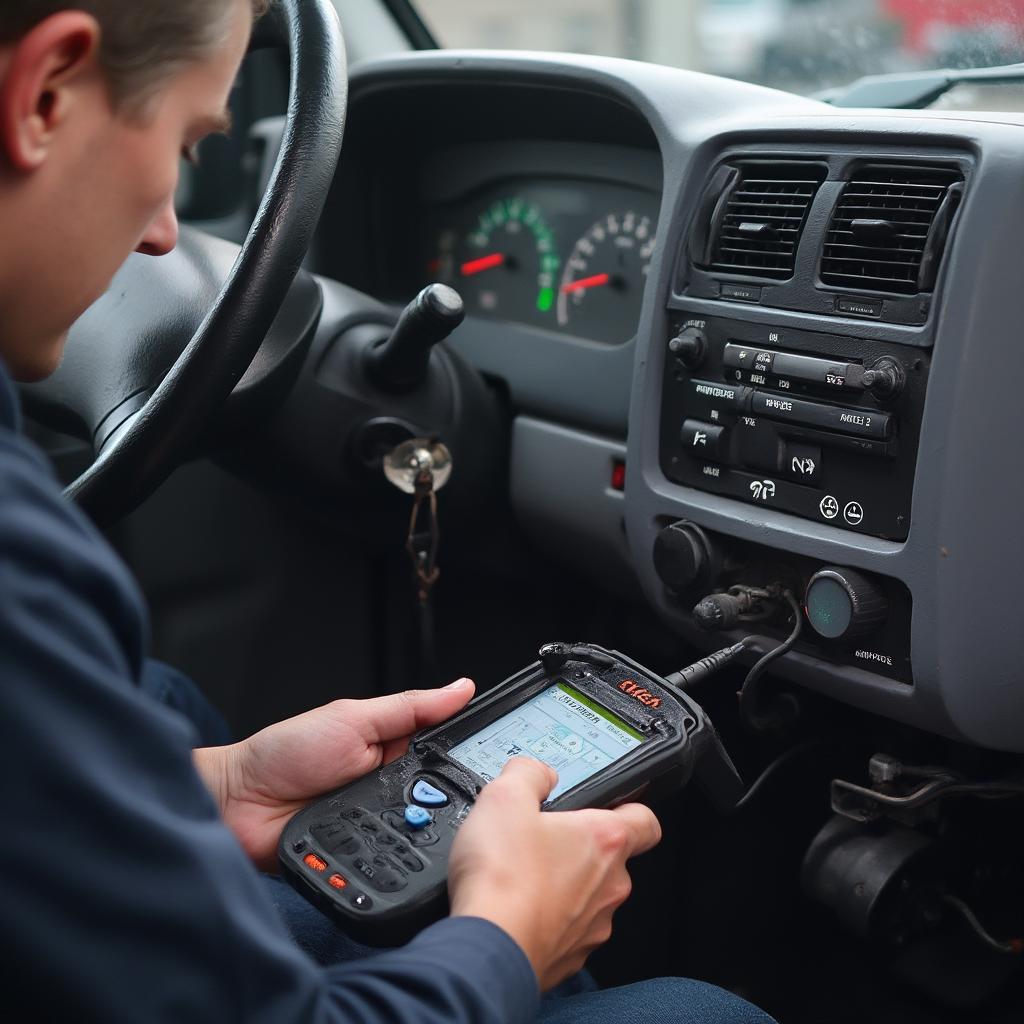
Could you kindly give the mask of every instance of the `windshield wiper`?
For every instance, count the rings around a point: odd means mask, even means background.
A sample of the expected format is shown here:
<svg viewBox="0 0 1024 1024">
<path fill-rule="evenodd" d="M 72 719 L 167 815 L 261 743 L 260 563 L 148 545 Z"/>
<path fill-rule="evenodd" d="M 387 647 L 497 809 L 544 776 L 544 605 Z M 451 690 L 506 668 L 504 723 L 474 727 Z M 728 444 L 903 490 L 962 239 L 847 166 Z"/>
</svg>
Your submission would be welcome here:
<svg viewBox="0 0 1024 1024">
<path fill-rule="evenodd" d="M 995 67 L 963 69 L 941 69 L 919 72 L 902 72 L 862 77 L 847 85 L 821 93 L 818 98 L 838 107 L 865 107 L 899 109 L 925 109 L 954 87 L 966 83 L 994 84 L 1024 82 L 1024 62 Z"/>
</svg>

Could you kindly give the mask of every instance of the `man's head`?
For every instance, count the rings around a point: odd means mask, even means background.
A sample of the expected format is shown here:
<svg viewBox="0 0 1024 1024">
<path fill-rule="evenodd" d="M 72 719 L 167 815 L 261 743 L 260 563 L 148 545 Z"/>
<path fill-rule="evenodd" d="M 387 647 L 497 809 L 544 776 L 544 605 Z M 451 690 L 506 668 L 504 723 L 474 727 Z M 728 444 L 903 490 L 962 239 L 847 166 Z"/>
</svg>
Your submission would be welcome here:
<svg viewBox="0 0 1024 1024">
<path fill-rule="evenodd" d="M 133 249 L 155 255 L 171 251 L 178 237 L 173 205 L 181 154 L 190 155 L 201 137 L 226 128 L 227 97 L 248 42 L 253 16 L 267 5 L 263 0 L 4 0 L 0 20 L 0 356 L 20 379 L 39 379 L 53 370 L 59 361 L 68 327 L 104 290 L 121 263 Z"/>
</svg>

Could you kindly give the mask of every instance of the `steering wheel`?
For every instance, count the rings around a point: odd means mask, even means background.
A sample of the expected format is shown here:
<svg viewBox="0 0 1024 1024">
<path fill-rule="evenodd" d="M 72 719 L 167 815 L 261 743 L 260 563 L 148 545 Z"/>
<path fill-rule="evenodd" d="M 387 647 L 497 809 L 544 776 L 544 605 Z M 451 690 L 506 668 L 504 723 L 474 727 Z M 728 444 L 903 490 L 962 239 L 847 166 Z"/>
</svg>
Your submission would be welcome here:
<svg viewBox="0 0 1024 1024">
<path fill-rule="evenodd" d="M 284 45 L 290 55 L 290 99 L 279 159 L 242 249 L 184 228 L 177 249 L 166 257 L 131 256 L 116 276 L 107 292 L 71 329 L 61 368 L 45 382 L 24 389 L 27 410 L 43 422 L 90 438 L 97 455 L 90 467 L 65 490 L 100 526 L 116 522 L 150 495 L 185 458 L 246 373 L 287 301 L 328 195 L 341 149 L 347 100 L 347 64 L 338 18 L 329 0 L 280 0 L 256 27 L 250 49 Z"/>
</svg>

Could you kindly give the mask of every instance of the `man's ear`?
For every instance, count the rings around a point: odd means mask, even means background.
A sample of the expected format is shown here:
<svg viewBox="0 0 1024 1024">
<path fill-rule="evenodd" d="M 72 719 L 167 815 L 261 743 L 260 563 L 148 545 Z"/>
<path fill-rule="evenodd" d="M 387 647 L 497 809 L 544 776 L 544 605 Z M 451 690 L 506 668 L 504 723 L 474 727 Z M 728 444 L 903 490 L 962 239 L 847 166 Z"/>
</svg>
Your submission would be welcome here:
<svg viewBox="0 0 1024 1024">
<path fill-rule="evenodd" d="M 15 171 L 30 172 L 42 165 L 50 151 L 55 134 L 65 120 L 72 105 L 74 89 L 98 73 L 97 60 L 101 30 L 95 18 L 81 11 L 64 11 L 47 18 L 14 44 L 0 88 L 0 146 Z"/>
</svg>

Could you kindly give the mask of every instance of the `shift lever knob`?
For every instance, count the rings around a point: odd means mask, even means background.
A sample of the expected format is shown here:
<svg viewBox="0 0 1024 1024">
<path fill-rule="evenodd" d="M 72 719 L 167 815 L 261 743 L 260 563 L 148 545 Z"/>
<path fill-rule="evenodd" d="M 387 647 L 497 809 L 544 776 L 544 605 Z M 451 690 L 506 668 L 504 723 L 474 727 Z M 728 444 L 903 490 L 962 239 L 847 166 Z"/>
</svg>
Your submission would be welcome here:
<svg viewBox="0 0 1024 1024">
<path fill-rule="evenodd" d="M 390 337 L 369 348 L 365 354 L 366 371 L 372 382 L 382 390 L 395 393 L 411 391 L 427 377 L 431 349 L 446 338 L 463 322 L 465 313 L 463 301 L 455 290 L 443 284 L 435 283 L 424 288 L 403 311 Z"/>
</svg>

